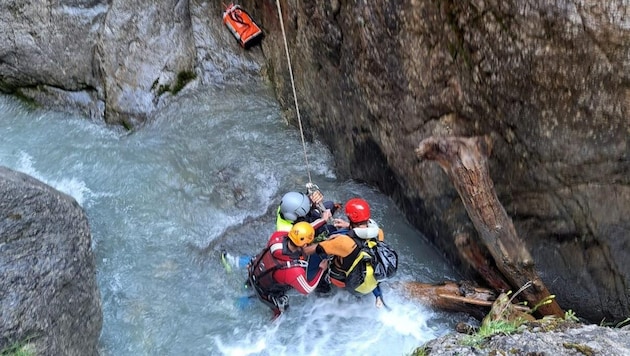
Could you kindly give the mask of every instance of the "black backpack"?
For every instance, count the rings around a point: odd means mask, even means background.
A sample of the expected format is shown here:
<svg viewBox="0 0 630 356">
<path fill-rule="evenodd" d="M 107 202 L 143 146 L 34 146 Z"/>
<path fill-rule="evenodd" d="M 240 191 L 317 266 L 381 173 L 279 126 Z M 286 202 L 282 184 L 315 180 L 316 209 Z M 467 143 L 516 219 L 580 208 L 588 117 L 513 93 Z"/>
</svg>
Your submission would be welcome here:
<svg viewBox="0 0 630 356">
<path fill-rule="evenodd" d="M 370 255 L 370 263 L 374 270 L 374 277 L 380 282 L 392 278 L 396 273 L 398 266 L 398 254 L 391 246 L 386 243 L 375 238 L 369 239 L 363 239 L 359 237 L 352 230 L 347 234 L 354 239 L 358 246 L 361 246 L 361 250 Z"/>
<path fill-rule="evenodd" d="M 375 246 L 371 248 L 373 259 L 372 265 L 374 269 L 374 275 L 377 281 L 383 281 L 393 277 L 396 273 L 398 266 L 398 257 L 397 252 L 386 243 L 382 241 L 377 241 Z"/>
</svg>

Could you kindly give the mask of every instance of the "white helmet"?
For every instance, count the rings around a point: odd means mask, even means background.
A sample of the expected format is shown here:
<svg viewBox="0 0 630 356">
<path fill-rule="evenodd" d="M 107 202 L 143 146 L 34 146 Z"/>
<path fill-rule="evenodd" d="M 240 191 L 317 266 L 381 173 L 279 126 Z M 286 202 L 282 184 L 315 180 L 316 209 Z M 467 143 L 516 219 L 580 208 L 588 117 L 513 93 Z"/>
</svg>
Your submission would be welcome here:
<svg viewBox="0 0 630 356">
<path fill-rule="evenodd" d="M 296 221 L 299 217 L 303 217 L 307 215 L 310 210 L 311 206 L 311 201 L 307 195 L 299 192 L 287 192 L 282 198 L 280 206 L 280 211 L 285 220 Z"/>
<path fill-rule="evenodd" d="M 374 220 L 370 219 L 369 219 L 367 223 L 367 227 L 355 228 L 353 229 L 355 233 L 356 236 L 362 239 L 370 239 L 377 238 L 379 234 L 380 227 L 378 225 Z"/>
</svg>

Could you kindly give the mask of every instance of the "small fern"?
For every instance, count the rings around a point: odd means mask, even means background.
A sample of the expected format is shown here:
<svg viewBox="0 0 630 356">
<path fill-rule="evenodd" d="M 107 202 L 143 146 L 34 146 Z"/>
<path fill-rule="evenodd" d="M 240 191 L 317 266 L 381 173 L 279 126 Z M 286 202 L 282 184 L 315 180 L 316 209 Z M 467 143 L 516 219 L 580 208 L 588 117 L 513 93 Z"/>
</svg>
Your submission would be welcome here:
<svg viewBox="0 0 630 356">
<path fill-rule="evenodd" d="M 579 320 L 574 311 L 573 311 L 569 309 L 569 310 L 566 311 L 564 316 L 564 320 L 570 322 L 578 322 Z"/>
</svg>

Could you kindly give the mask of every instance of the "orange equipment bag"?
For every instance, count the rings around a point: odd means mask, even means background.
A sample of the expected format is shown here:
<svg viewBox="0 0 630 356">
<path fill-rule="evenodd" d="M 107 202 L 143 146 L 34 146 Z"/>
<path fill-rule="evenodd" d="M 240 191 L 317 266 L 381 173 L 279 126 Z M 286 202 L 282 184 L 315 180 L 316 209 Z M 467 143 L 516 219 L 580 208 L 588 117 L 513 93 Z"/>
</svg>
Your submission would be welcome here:
<svg viewBox="0 0 630 356">
<path fill-rule="evenodd" d="M 223 21 L 225 25 L 231 32 L 234 36 L 239 44 L 244 48 L 248 48 L 257 43 L 262 37 L 263 33 L 259 26 L 255 23 L 247 12 L 238 5 L 231 4 L 225 8 L 223 15 Z"/>
</svg>

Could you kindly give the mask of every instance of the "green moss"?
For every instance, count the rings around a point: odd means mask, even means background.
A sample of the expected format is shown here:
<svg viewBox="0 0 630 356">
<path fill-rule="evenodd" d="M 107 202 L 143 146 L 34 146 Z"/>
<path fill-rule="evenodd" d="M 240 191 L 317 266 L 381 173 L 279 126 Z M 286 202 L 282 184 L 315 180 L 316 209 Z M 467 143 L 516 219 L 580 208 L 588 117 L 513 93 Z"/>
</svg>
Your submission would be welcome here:
<svg viewBox="0 0 630 356">
<path fill-rule="evenodd" d="M 579 319 L 575 313 L 575 312 L 570 309 L 566 311 L 565 310 L 564 320 L 568 322 L 579 322 Z"/>
<path fill-rule="evenodd" d="M 415 349 L 410 355 L 411 356 L 425 356 L 429 355 L 429 350 L 426 346 L 422 346 Z"/>
<path fill-rule="evenodd" d="M 25 95 L 21 90 L 17 89 L 14 93 L 14 96 L 19 100 L 29 109 L 33 110 L 38 109 L 41 107 L 37 101 L 30 97 Z"/>
<path fill-rule="evenodd" d="M 193 80 L 197 77 L 195 72 L 193 71 L 183 71 L 178 73 L 176 82 L 173 86 L 172 90 L 172 94 L 175 95 L 184 88 L 186 84 Z"/>
<path fill-rule="evenodd" d="M 170 92 L 171 90 L 169 85 L 160 85 L 158 88 L 157 92 L 157 96 L 161 96 L 163 94 L 167 92 Z"/>
<path fill-rule="evenodd" d="M 35 356 L 36 353 L 32 345 L 28 342 L 28 338 L 27 340 L 20 342 L 13 343 L 12 345 L 6 347 L 0 351 L 0 356 Z"/>
<path fill-rule="evenodd" d="M 129 131 L 133 130 L 133 125 L 129 122 L 127 120 L 123 120 L 121 124 L 127 131 Z"/>
<path fill-rule="evenodd" d="M 155 90 L 157 87 L 159 83 L 159 78 L 156 78 L 152 84 L 151 86 L 151 90 Z"/>
<path fill-rule="evenodd" d="M 157 86 L 157 96 L 161 96 L 163 93 L 169 92 L 173 95 L 175 95 L 183 89 L 190 81 L 194 80 L 197 76 L 194 71 L 182 71 L 177 74 L 176 82 L 172 86 L 168 85 L 158 85 L 158 80 L 154 81 L 151 88 L 153 91 Z"/>
<path fill-rule="evenodd" d="M 577 351 L 585 355 L 590 356 L 595 354 L 595 351 L 590 347 L 586 345 L 575 343 L 570 343 L 566 342 L 568 343 L 563 343 L 563 347 L 567 349 L 572 349 Z"/>
</svg>

